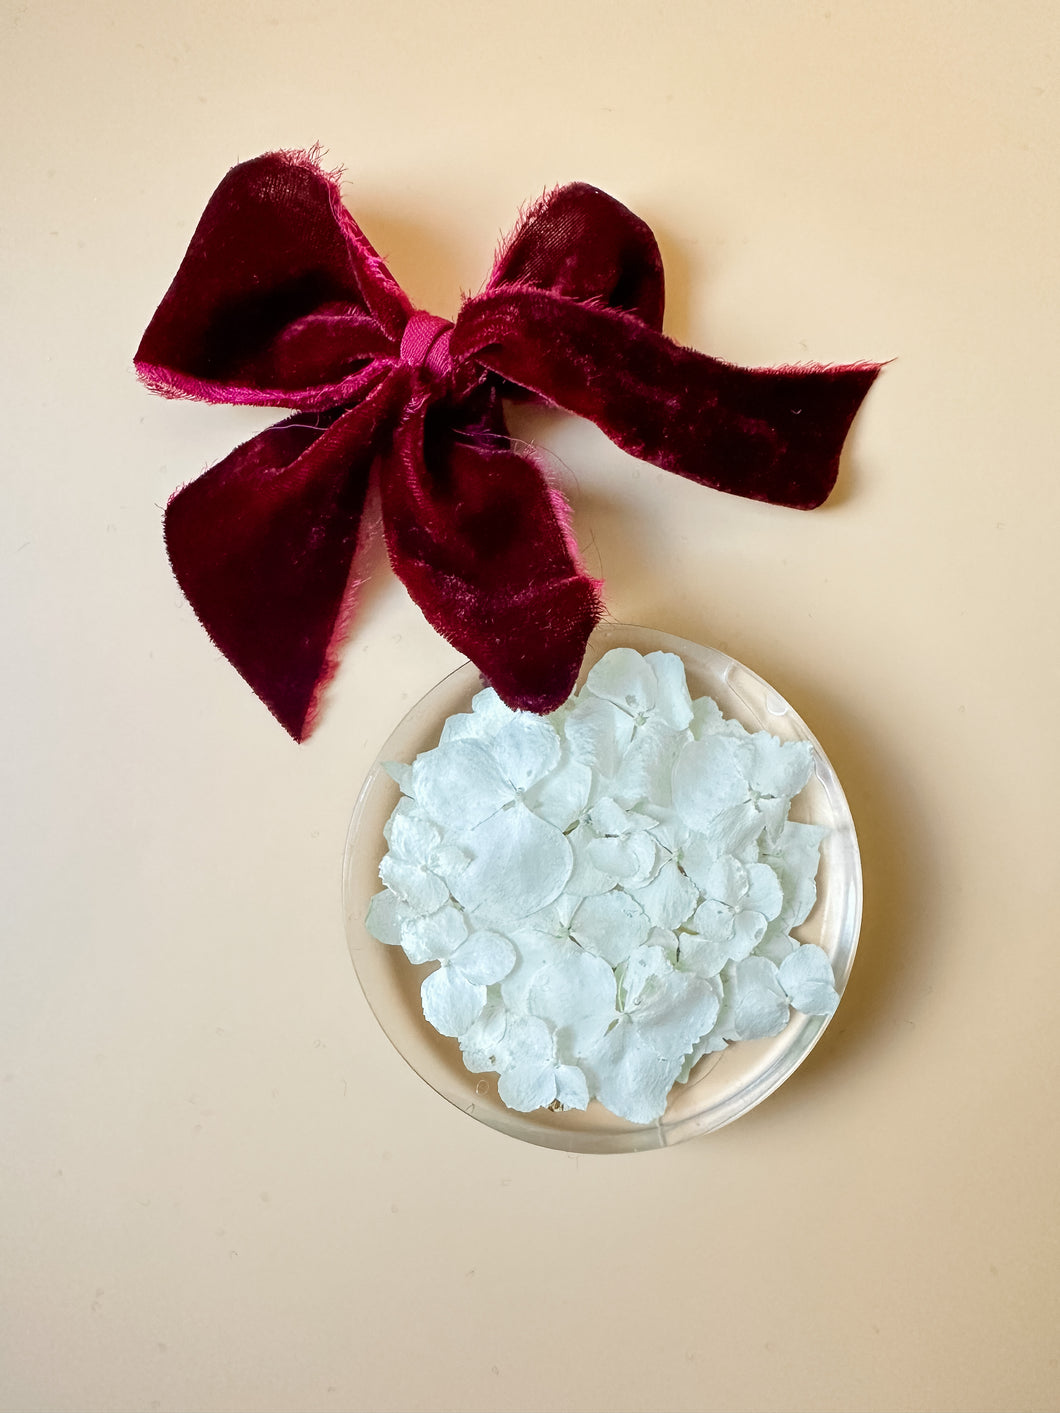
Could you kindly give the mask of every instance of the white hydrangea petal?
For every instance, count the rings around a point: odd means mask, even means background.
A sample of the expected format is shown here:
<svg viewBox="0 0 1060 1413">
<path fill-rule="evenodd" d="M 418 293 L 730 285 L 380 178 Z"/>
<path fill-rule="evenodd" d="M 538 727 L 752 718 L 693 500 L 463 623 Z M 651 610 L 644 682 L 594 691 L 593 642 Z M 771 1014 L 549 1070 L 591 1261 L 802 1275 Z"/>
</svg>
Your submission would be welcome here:
<svg viewBox="0 0 1060 1413">
<path fill-rule="evenodd" d="M 656 717 L 636 729 L 629 747 L 618 768 L 611 777 L 610 788 L 615 799 L 630 807 L 646 799 L 665 806 L 672 802 L 672 780 L 675 763 L 686 742 L 687 733 L 677 733 Z"/>
<path fill-rule="evenodd" d="M 416 914 L 431 913 L 443 905 L 449 898 L 449 890 L 441 879 L 421 866 L 403 861 L 390 852 L 381 862 L 379 872 L 380 879 Z"/>
<path fill-rule="evenodd" d="M 746 744 L 717 734 L 698 740 L 687 742 L 679 752 L 672 773 L 673 804 L 691 829 L 707 833 L 710 825 L 724 812 L 749 800 L 749 789 L 746 776 Z"/>
<path fill-rule="evenodd" d="M 382 763 L 383 769 L 399 787 L 405 796 L 412 795 L 412 766 L 403 762 L 387 761 Z"/>
<path fill-rule="evenodd" d="M 717 703 L 710 697 L 706 696 L 693 701 L 693 717 L 690 728 L 696 740 L 709 735 L 723 735 L 738 739 L 747 739 L 751 733 L 737 720 L 725 717 Z"/>
<path fill-rule="evenodd" d="M 530 1016 L 510 1014 L 503 1039 L 498 1048 L 502 1068 L 507 1070 L 521 1066 L 537 1066 L 553 1064 L 555 1057 L 554 1039 L 551 1029 L 542 1019 Z"/>
<path fill-rule="evenodd" d="M 539 716 L 521 712 L 514 715 L 501 729 L 493 739 L 492 748 L 495 760 L 502 774 L 516 790 L 523 792 L 550 772 L 559 764 L 561 749 L 560 740 L 553 726 Z"/>
<path fill-rule="evenodd" d="M 440 735 L 439 745 L 449 744 L 457 740 L 472 739 L 481 739 L 482 735 L 481 721 L 477 720 L 472 713 L 459 713 L 449 716 L 443 725 Z"/>
<path fill-rule="evenodd" d="M 469 855 L 457 846 L 450 843 L 441 844 L 432 851 L 429 861 L 431 870 L 436 873 L 448 883 L 462 872 L 469 861 Z"/>
<path fill-rule="evenodd" d="M 657 679 L 644 657 L 632 648 L 619 647 L 610 650 L 597 662 L 587 675 L 586 689 L 595 696 L 616 704 L 632 716 L 645 715 L 656 705 Z"/>
<path fill-rule="evenodd" d="M 717 992 L 710 983 L 691 973 L 675 970 L 661 949 L 644 946 L 632 954 L 624 969 L 625 1013 L 632 1017 L 643 1040 L 662 1058 L 680 1061 L 697 1041 L 712 1028 L 717 1017 L 719 1005 Z"/>
<path fill-rule="evenodd" d="M 402 944 L 410 961 L 415 964 L 449 959 L 465 941 L 468 931 L 463 914 L 455 907 L 450 905 L 442 907 L 431 914 L 410 920 L 404 927 Z"/>
<path fill-rule="evenodd" d="M 728 906 L 708 897 L 700 906 L 692 918 L 692 930 L 708 940 L 721 944 L 727 945 L 732 938 L 735 924 L 734 912 Z"/>
<path fill-rule="evenodd" d="M 466 1032 L 482 1012 L 486 999 L 486 987 L 473 984 L 444 962 L 441 967 L 424 978 L 421 989 L 421 999 L 424 1016 L 441 1034 L 455 1038 Z"/>
<path fill-rule="evenodd" d="M 833 970 L 827 954 L 816 944 L 803 944 L 784 959 L 778 969 L 779 980 L 794 1007 L 806 1015 L 831 1015 L 840 1001 L 835 989 Z"/>
<path fill-rule="evenodd" d="M 815 877 L 818 869 L 820 844 L 826 831 L 817 826 L 788 821 L 783 830 L 775 850 L 768 857 L 769 864 L 775 871 L 782 886 L 784 901 L 779 917 L 789 930 L 801 924 L 808 916 L 816 900 Z"/>
<path fill-rule="evenodd" d="M 748 887 L 742 905 L 746 908 L 759 913 L 769 922 L 778 917 L 783 905 L 783 891 L 777 875 L 767 864 L 759 862 L 747 865 L 746 872 Z"/>
<path fill-rule="evenodd" d="M 662 950 L 667 960 L 672 966 L 676 964 L 679 948 L 677 933 L 669 929 L 660 927 L 653 927 L 644 945 Z"/>
<path fill-rule="evenodd" d="M 400 945 L 402 941 L 402 929 L 409 916 L 408 910 L 400 901 L 395 893 L 387 887 L 372 896 L 365 921 L 366 928 L 370 935 L 379 941 L 388 945 Z"/>
<path fill-rule="evenodd" d="M 503 926 L 505 920 L 526 918 L 552 902 L 564 889 L 573 867 L 572 848 L 563 834 L 517 802 L 485 819 L 461 836 L 460 844 L 471 856 L 467 867 L 452 881 L 454 895 L 464 907 L 498 919 L 497 925 Z"/>
<path fill-rule="evenodd" d="M 588 821 L 597 835 L 623 837 L 630 833 L 630 825 L 627 811 L 609 796 L 603 796 L 596 801 L 588 813 Z"/>
<path fill-rule="evenodd" d="M 633 719 L 612 703 L 592 696 L 583 696 L 567 718 L 565 733 L 573 758 L 589 766 L 605 780 L 609 779 L 617 770 L 632 738 L 634 726 Z"/>
<path fill-rule="evenodd" d="M 701 834 L 690 834 L 679 850 L 680 863 L 684 871 L 700 890 L 706 891 L 711 872 L 718 860 L 718 854 L 709 841 Z"/>
<path fill-rule="evenodd" d="M 751 956 L 731 966 L 731 974 L 726 977 L 725 998 L 730 1014 L 726 1038 L 750 1040 L 765 1038 L 778 1034 L 788 1022 L 790 1011 L 788 997 L 779 980 L 777 968 L 764 957 Z"/>
<path fill-rule="evenodd" d="M 417 803 L 431 820 L 445 822 L 447 828 L 463 829 L 473 827 L 492 815 L 514 796 L 512 787 L 503 776 L 488 749 L 482 742 L 474 740 L 458 740 L 424 753 L 417 757 L 413 767 L 413 784 Z"/>
<path fill-rule="evenodd" d="M 533 813 L 564 832 L 582 815 L 588 804 L 592 783 L 592 769 L 583 763 L 569 758 L 565 754 L 558 767 L 531 787 L 524 796 L 524 803 Z"/>
<path fill-rule="evenodd" d="M 572 1065 L 559 1065 L 555 1070 L 556 1098 L 564 1110 L 574 1109 L 586 1110 L 589 1100 L 589 1094 L 587 1080 L 584 1072 L 580 1067 Z"/>
<path fill-rule="evenodd" d="M 584 1066 L 593 1092 L 611 1112 L 634 1123 L 651 1123 L 660 1117 L 665 1110 L 668 1092 L 681 1066 L 662 1059 L 641 1039 L 630 1017 L 622 1017 L 609 1032 L 602 1037 L 585 1058 Z"/>
<path fill-rule="evenodd" d="M 586 823 L 576 827 L 567 838 L 572 850 L 573 860 L 572 872 L 566 885 L 566 892 L 583 897 L 609 892 L 615 885 L 614 877 L 597 869 L 590 859 L 589 850 L 597 836 Z"/>
<path fill-rule="evenodd" d="M 487 687 L 476 694 L 471 703 L 473 716 L 477 724 L 478 731 L 484 739 L 492 739 L 511 719 L 516 713 L 502 701 L 493 688 Z"/>
<path fill-rule="evenodd" d="M 473 1073 L 495 1072 L 498 1067 L 497 1049 L 503 1038 L 507 1023 L 507 1012 L 503 1002 L 490 996 L 487 990 L 487 1002 L 479 1017 L 461 1036 L 459 1042 L 466 1068 Z"/>
<path fill-rule="evenodd" d="M 575 912 L 571 925 L 571 934 L 580 945 L 615 966 L 626 960 L 633 949 L 645 942 L 650 930 L 649 919 L 636 901 L 621 890 L 617 889 L 609 893 L 587 897 Z"/>
<path fill-rule="evenodd" d="M 764 796 L 791 799 L 805 787 L 813 771 L 813 749 L 808 741 L 793 741 L 783 742 L 766 732 L 757 732 L 750 739 L 752 750 L 749 777 L 749 782 L 755 793 Z"/>
<path fill-rule="evenodd" d="M 747 869 L 733 855 L 723 855 L 717 859 L 709 871 L 704 890 L 709 898 L 731 906 L 739 905 L 748 892 L 749 884 Z"/>
<path fill-rule="evenodd" d="M 787 933 L 783 931 L 774 931 L 770 929 L 755 949 L 755 954 L 766 958 L 779 967 L 783 961 L 799 944 Z"/>
<path fill-rule="evenodd" d="M 475 931 L 452 953 L 452 965 L 473 983 L 487 986 L 501 981 L 510 973 L 516 962 L 516 951 L 511 941 L 498 933 L 489 931 Z"/>
<path fill-rule="evenodd" d="M 397 812 L 391 817 L 389 839 L 391 851 L 403 860 L 415 863 L 427 863 L 432 852 L 441 842 L 441 835 L 435 825 L 421 815 L 408 812 Z"/>
<path fill-rule="evenodd" d="M 654 868 L 656 857 L 655 841 L 645 832 L 641 831 L 622 838 L 608 837 L 590 840 L 587 845 L 587 854 L 590 862 L 597 870 L 631 887 L 637 882 L 650 876 Z"/>
<path fill-rule="evenodd" d="M 724 810 L 703 827 L 704 840 L 719 855 L 728 854 L 742 857 L 755 843 L 762 831 L 765 821 L 764 816 L 752 801 L 747 801 Z"/>
<path fill-rule="evenodd" d="M 675 730 L 682 731 L 689 727 L 693 717 L 693 708 L 687 685 L 685 669 L 682 660 L 674 654 L 656 651 L 646 655 L 645 661 L 652 667 L 656 680 L 655 712 L 665 724 Z"/>
<path fill-rule="evenodd" d="M 549 966 L 538 970 L 526 992 L 526 1007 L 529 1013 L 548 1023 L 553 1028 L 557 1051 L 564 1056 L 578 1056 L 605 1031 L 615 1016 L 616 982 L 613 969 L 603 959 L 576 946 L 560 952 Z"/>
<path fill-rule="evenodd" d="M 581 950 L 573 941 L 556 937 L 539 928 L 528 926 L 512 930 L 510 936 L 516 951 L 515 965 L 499 985 L 501 998 L 511 1014 L 526 1013 L 530 988 L 539 974 L 550 969 L 565 952 Z"/>
<path fill-rule="evenodd" d="M 679 969 L 691 972 L 703 979 L 709 979 L 717 976 L 731 959 L 729 942 L 707 937 L 697 933 L 684 933 L 678 938 L 679 950 L 677 965 Z"/>
<path fill-rule="evenodd" d="M 729 945 L 731 960 L 740 961 L 753 952 L 764 937 L 768 921 L 760 914 L 750 910 L 744 910 L 737 913 L 734 918 L 733 933 Z"/>
<path fill-rule="evenodd" d="M 631 892 L 654 926 L 673 931 L 687 921 L 695 911 L 699 896 L 698 891 L 691 881 L 672 860 L 663 863 L 655 878 L 640 888 L 630 888 Z"/>
<path fill-rule="evenodd" d="M 754 802 L 762 823 L 762 834 L 761 847 L 768 851 L 775 847 L 781 836 L 790 808 L 790 800 L 786 797 L 771 799 L 762 797 Z"/>
<path fill-rule="evenodd" d="M 520 1112 L 527 1112 L 550 1105 L 557 1097 L 556 1071 L 551 1064 L 526 1063 L 518 1065 L 502 1073 L 498 1081 L 498 1093 L 508 1108 Z"/>
</svg>

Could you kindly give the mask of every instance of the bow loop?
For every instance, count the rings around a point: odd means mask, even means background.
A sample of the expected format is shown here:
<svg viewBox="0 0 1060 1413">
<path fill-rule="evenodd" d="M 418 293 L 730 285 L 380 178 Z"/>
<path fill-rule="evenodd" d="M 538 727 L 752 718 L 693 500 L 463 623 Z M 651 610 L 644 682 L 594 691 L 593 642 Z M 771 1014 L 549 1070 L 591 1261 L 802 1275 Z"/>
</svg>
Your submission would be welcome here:
<svg viewBox="0 0 1060 1413">
<path fill-rule="evenodd" d="M 652 328 L 662 329 L 664 302 L 664 278 L 661 256 L 651 228 L 622 204 L 594 186 L 574 182 L 548 193 L 528 210 L 498 254 L 484 293 L 507 287 L 547 291 L 577 302 L 624 310 Z"/>
<path fill-rule="evenodd" d="M 352 568 L 372 473 L 377 468 L 385 536 L 392 564 L 431 624 L 475 662 L 510 706 L 541 712 L 560 706 L 574 684 L 588 635 L 601 615 L 600 587 L 580 565 L 565 502 L 508 436 L 501 396 L 517 390 L 590 418 L 627 452 L 702 483 L 753 498 L 806 508 L 822 502 L 834 481 L 843 439 L 879 365 L 762 371 L 737 368 L 681 347 L 661 334 L 665 287 L 659 249 L 649 226 L 607 194 L 583 183 L 558 188 L 530 209 L 500 251 L 483 293 L 465 301 L 455 323 L 414 308 L 343 205 L 337 179 L 321 170 L 314 153 L 271 153 L 232 169 L 213 195 L 135 357 L 139 377 L 162 395 L 290 407 L 297 415 L 254 438 L 171 498 L 166 514 L 166 538 L 174 573 L 211 638 L 296 740 L 307 735 L 352 609 Z"/>
<path fill-rule="evenodd" d="M 140 377 L 154 390 L 170 396 L 222 402 L 319 409 L 352 404 L 373 386 L 396 350 L 412 306 L 342 204 L 338 186 L 308 153 L 271 153 L 231 169 L 209 201 L 175 277 L 144 334 L 135 358 Z"/>
</svg>

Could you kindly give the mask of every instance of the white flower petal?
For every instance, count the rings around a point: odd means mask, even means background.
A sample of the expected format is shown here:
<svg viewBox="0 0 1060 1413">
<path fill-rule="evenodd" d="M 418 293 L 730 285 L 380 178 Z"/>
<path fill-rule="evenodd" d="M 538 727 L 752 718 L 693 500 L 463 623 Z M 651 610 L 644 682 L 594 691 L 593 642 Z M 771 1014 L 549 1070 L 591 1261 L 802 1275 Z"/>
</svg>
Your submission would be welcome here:
<svg viewBox="0 0 1060 1413">
<path fill-rule="evenodd" d="M 752 801 L 746 802 L 724 810 L 702 828 L 706 844 L 718 855 L 729 854 L 741 857 L 757 840 L 766 821 L 763 815 Z"/>
<path fill-rule="evenodd" d="M 651 718 L 636 730 L 619 766 L 612 775 L 609 787 L 615 799 L 627 807 L 648 800 L 665 807 L 671 804 L 673 771 L 680 752 L 685 745 L 688 733 L 678 733 L 656 718 Z"/>
<path fill-rule="evenodd" d="M 393 854 L 387 854 L 380 864 L 379 875 L 384 884 L 389 888 L 416 914 L 427 914 L 441 907 L 449 899 L 449 890 L 441 879 L 421 866 L 402 861 Z"/>
<path fill-rule="evenodd" d="M 412 768 L 408 763 L 389 761 L 381 763 L 386 772 L 398 785 L 404 795 L 409 796 L 412 792 Z"/>
<path fill-rule="evenodd" d="M 447 830 L 473 827 L 494 813 L 513 797 L 512 787 L 504 778 L 488 749 L 481 741 L 457 740 L 417 756 L 413 769 L 413 784 L 417 803 L 431 820 L 445 823 Z"/>
<path fill-rule="evenodd" d="M 644 658 L 633 649 L 620 647 L 608 651 L 587 674 L 586 689 L 595 696 L 616 704 L 631 716 L 646 715 L 655 706 L 657 687 L 656 676 Z"/>
<path fill-rule="evenodd" d="M 622 1017 L 609 1032 L 601 1038 L 586 1057 L 584 1064 L 592 1091 L 612 1113 L 636 1123 L 650 1123 L 659 1118 L 665 1110 L 668 1093 L 680 1068 L 680 1060 L 675 1064 L 663 1060 L 641 1039 L 630 1017 Z"/>
<path fill-rule="evenodd" d="M 790 1009 L 787 996 L 778 978 L 777 968 L 764 957 L 750 956 L 732 966 L 731 975 L 725 978 L 725 999 L 731 1013 L 725 1034 L 728 1039 L 752 1040 L 774 1036 L 780 1032 L 788 1022 Z"/>
<path fill-rule="evenodd" d="M 614 966 L 624 961 L 633 949 L 644 942 L 650 930 L 650 922 L 638 903 L 622 890 L 617 889 L 608 893 L 586 898 L 575 912 L 571 925 L 571 933 L 579 944 Z"/>
<path fill-rule="evenodd" d="M 805 741 L 783 742 L 765 732 L 757 732 L 750 739 L 752 750 L 749 782 L 755 793 L 764 796 L 791 799 L 805 787 L 813 770 L 813 752 L 810 743 Z"/>
<path fill-rule="evenodd" d="M 506 1070 L 522 1066 L 540 1066 L 553 1064 L 555 1057 L 554 1039 L 550 1027 L 540 1018 L 510 1014 L 504 1037 L 498 1048 L 502 1068 Z"/>
<path fill-rule="evenodd" d="M 767 930 L 766 935 L 755 949 L 755 954 L 766 958 L 779 967 L 783 961 L 799 944 L 789 935 L 783 931 Z"/>
<path fill-rule="evenodd" d="M 677 965 L 679 969 L 691 972 L 703 979 L 709 979 L 717 976 L 731 959 L 731 949 L 728 941 L 722 941 L 695 933 L 683 933 L 678 937 L 679 951 Z"/>
<path fill-rule="evenodd" d="M 590 767 L 565 755 L 556 769 L 527 790 L 523 802 L 533 813 L 563 831 L 569 828 L 582 814 L 588 805 L 592 783 L 592 772 Z"/>
<path fill-rule="evenodd" d="M 567 718 L 565 733 L 573 758 L 591 767 L 606 781 L 617 771 L 632 737 L 634 726 L 633 719 L 610 702 L 591 696 L 583 696 Z"/>
<path fill-rule="evenodd" d="M 472 983 L 486 985 L 498 983 L 511 972 L 516 962 L 516 951 L 511 941 L 498 933 L 487 931 L 475 931 L 452 955 L 452 965 Z"/>
<path fill-rule="evenodd" d="M 519 1065 L 502 1073 L 498 1082 L 498 1092 L 503 1102 L 512 1110 L 526 1112 L 551 1104 L 557 1097 L 556 1071 L 551 1064 L 530 1064 Z"/>
<path fill-rule="evenodd" d="M 444 1036 L 458 1037 L 468 1030 L 482 1012 L 486 999 L 486 987 L 472 984 L 444 962 L 441 967 L 424 979 L 421 989 L 421 1000 L 425 1018 Z"/>
<path fill-rule="evenodd" d="M 556 1067 L 555 1072 L 556 1098 L 564 1110 L 574 1109 L 586 1110 L 589 1100 L 589 1092 L 586 1077 L 581 1067 L 570 1065 L 561 1065 Z"/>
<path fill-rule="evenodd" d="M 518 803 L 492 815 L 460 837 L 460 845 L 472 856 L 466 868 L 452 882 L 455 897 L 467 910 L 475 910 L 482 918 L 491 917 L 499 927 L 527 917 L 553 902 L 565 888 L 573 863 L 571 847 L 564 835 Z"/>
<path fill-rule="evenodd" d="M 661 867 L 655 878 L 640 888 L 627 886 L 654 926 L 673 931 L 687 921 L 696 909 L 699 895 L 695 886 L 673 861 L 666 861 Z"/>
<path fill-rule="evenodd" d="M 601 837 L 606 836 L 624 837 L 631 832 L 627 811 L 609 796 L 604 796 L 596 801 L 588 813 L 588 820 L 596 834 Z"/>
<path fill-rule="evenodd" d="M 417 813 L 395 811 L 389 823 L 389 839 L 391 852 L 403 860 L 412 863 L 428 863 L 431 853 L 441 841 L 441 833 L 430 821 Z"/>
<path fill-rule="evenodd" d="M 539 969 L 527 991 L 526 1006 L 530 1014 L 547 1022 L 554 1030 L 557 1052 L 566 1057 L 577 1057 L 605 1031 L 615 1016 L 616 983 L 613 969 L 603 959 L 577 947 L 568 947 L 558 954 L 548 967 Z"/>
<path fill-rule="evenodd" d="M 693 717 L 693 709 L 687 685 L 684 664 L 675 654 L 657 651 L 646 655 L 645 661 L 652 667 L 657 683 L 655 702 L 655 711 L 665 724 L 678 731 L 682 731 L 689 727 Z"/>
<path fill-rule="evenodd" d="M 747 870 L 733 855 L 722 855 L 715 863 L 709 872 L 704 890 L 709 898 L 733 907 L 741 903 L 748 891 L 749 884 Z"/>
<path fill-rule="evenodd" d="M 656 844 L 646 832 L 641 831 L 622 838 L 608 837 L 591 840 L 587 846 L 588 859 L 594 868 L 631 888 L 651 876 L 656 861 Z"/>
<path fill-rule="evenodd" d="M 559 738 L 553 726 L 540 717 L 521 712 L 513 716 L 501 729 L 493 739 L 492 748 L 496 762 L 502 774 L 516 790 L 523 792 L 550 772 L 559 764 L 561 749 Z"/>
<path fill-rule="evenodd" d="M 690 834 L 679 850 L 680 863 L 684 871 L 700 890 L 706 891 L 712 870 L 718 861 L 718 854 L 707 839 L 702 834 Z"/>
<path fill-rule="evenodd" d="M 467 936 L 467 925 L 461 912 L 451 905 L 442 907 L 430 915 L 414 919 L 405 926 L 402 940 L 402 944 L 410 961 L 416 965 L 434 960 L 447 960 L 461 947 Z"/>
<path fill-rule="evenodd" d="M 766 863 L 754 863 L 747 866 L 746 873 L 748 888 L 742 903 L 744 907 L 759 913 L 769 922 L 777 918 L 783 905 L 783 893 L 780 882 L 773 870 Z"/>
<path fill-rule="evenodd" d="M 788 930 L 799 925 L 808 917 L 816 899 L 815 877 L 818 869 L 820 844 L 826 831 L 820 827 L 789 821 L 785 825 L 775 848 L 766 858 L 777 875 L 782 887 L 784 898 L 783 908 L 778 916 Z"/>
<path fill-rule="evenodd" d="M 365 926 L 371 936 L 388 945 L 400 945 L 402 940 L 402 928 L 409 917 L 409 912 L 390 889 L 385 888 L 373 896 L 370 902 L 365 922 Z"/>
<path fill-rule="evenodd" d="M 795 1008 L 806 1015 L 831 1015 L 840 1001 L 835 989 L 833 970 L 827 954 L 815 944 L 805 944 L 800 946 L 782 961 L 778 969 L 779 980 Z"/>
<path fill-rule="evenodd" d="M 495 1072 L 499 1065 L 497 1050 L 503 1038 L 507 1023 L 507 1012 L 502 1002 L 497 999 L 491 999 L 487 991 L 487 1002 L 479 1017 L 460 1037 L 460 1045 L 465 1065 L 473 1073 Z"/>
<path fill-rule="evenodd" d="M 589 849 L 597 837 L 588 824 L 583 824 L 576 827 L 567 838 L 572 850 L 573 860 L 572 872 L 566 885 L 566 891 L 571 894 L 585 897 L 610 891 L 615 885 L 614 876 L 597 869 L 590 859 Z"/>
<path fill-rule="evenodd" d="M 733 935 L 735 920 L 733 911 L 727 905 L 708 898 L 698 908 L 692 920 L 692 930 L 706 939 L 719 944 L 728 944 Z"/>
<path fill-rule="evenodd" d="M 716 991 L 710 983 L 691 973 L 675 970 L 660 948 L 642 947 L 632 954 L 624 970 L 625 1011 L 633 1020 L 642 1039 L 662 1058 L 679 1063 L 697 1041 L 710 1031 L 718 1015 L 719 1003 Z"/>
<path fill-rule="evenodd" d="M 746 778 L 747 748 L 745 743 L 725 736 L 712 735 L 685 743 L 678 756 L 672 774 L 674 806 L 691 829 L 706 832 L 714 821 L 725 811 L 745 803 L 749 798 L 749 789 Z"/>
</svg>

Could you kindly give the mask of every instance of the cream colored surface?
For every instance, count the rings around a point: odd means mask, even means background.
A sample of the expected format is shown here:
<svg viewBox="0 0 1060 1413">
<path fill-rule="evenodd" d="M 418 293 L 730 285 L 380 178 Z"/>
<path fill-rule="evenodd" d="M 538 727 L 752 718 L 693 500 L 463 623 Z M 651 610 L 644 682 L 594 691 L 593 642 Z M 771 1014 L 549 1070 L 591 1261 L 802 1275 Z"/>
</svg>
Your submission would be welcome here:
<svg viewBox="0 0 1060 1413">
<path fill-rule="evenodd" d="M 1051 3 L 393 3 L 7 3 L 2 8 L 4 375 L 4 912 L 1 1406 L 7 1410 L 1036 1410 L 1060 1407 L 1057 1289 L 1057 718 L 1058 22 Z M 158 526 L 165 497 L 271 415 L 158 401 L 134 383 L 130 356 L 214 185 L 236 159 L 320 139 L 347 169 L 349 204 L 414 298 L 443 315 L 484 278 L 496 237 L 543 186 L 578 178 L 606 187 L 653 223 L 667 259 L 673 335 L 744 363 L 893 357 L 856 425 L 837 497 L 814 516 L 742 503 L 632 462 L 584 424 L 542 413 L 518 423 L 558 457 L 588 564 L 606 578 L 612 614 L 723 647 L 770 679 L 818 733 L 846 785 L 862 838 L 868 902 L 859 960 L 838 1018 L 803 1068 L 765 1105 L 719 1134 L 657 1154 L 582 1160 L 518 1144 L 449 1109 L 393 1053 L 359 994 L 342 937 L 338 874 L 346 823 L 361 776 L 398 715 L 459 660 L 380 569 L 314 739 L 297 750 L 207 643 L 169 575 Z"/>
</svg>

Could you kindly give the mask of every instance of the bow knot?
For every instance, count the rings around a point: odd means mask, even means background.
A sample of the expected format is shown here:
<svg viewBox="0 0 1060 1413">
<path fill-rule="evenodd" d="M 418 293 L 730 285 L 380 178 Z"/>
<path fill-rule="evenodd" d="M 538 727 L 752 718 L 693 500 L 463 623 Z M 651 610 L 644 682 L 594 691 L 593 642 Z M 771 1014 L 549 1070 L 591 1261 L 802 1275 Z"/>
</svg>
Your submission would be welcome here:
<svg viewBox="0 0 1060 1413">
<path fill-rule="evenodd" d="M 452 362 L 450 346 L 453 329 L 453 322 L 420 310 L 415 310 L 409 319 L 402 334 L 399 355 L 402 362 L 415 368 L 423 368 L 432 379 L 448 385 L 452 374 Z"/>
<path fill-rule="evenodd" d="M 602 614 L 599 586 L 580 565 L 565 502 L 507 432 L 501 394 L 534 398 L 589 418 L 629 454 L 719 490 L 802 509 L 819 505 L 833 487 L 844 437 L 879 365 L 747 370 L 680 347 L 662 334 L 663 272 L 657 244 L 648 226 L 610 196 L 584 183 L 558 188 L 530 209 L 501 249 L 482 293 L 465 300 L 455 324 L 414 308 L 343 205 L 336 178 L 322 171 L 312 153 L 271 153 L 231 169 L 206 207 L 184 260 L 141 341 L 135 364 L 145 384 L 167 396 L 279 406 L 296 410 L 176 493 L 166 509 L 166 543 L 176 577 L 213 640 L 296 740 L 307 736 L 352 612 L 353 567 L 370 480 L 376 477 L 389 560 L 428 620 L 474 663 L 512 707 L 545 712 L 564 702 L 574 684 L 588 635 Z"/>
</svg>

